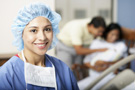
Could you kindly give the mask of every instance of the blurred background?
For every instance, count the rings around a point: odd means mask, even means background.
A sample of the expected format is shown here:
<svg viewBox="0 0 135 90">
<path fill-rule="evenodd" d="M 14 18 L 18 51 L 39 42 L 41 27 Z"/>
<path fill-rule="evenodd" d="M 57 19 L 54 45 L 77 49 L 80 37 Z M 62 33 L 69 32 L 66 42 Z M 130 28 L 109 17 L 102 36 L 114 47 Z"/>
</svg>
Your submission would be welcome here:
<svg viewBox="0 0 135 90">
<path fill-rule="evenodd" d="M 134 3 L 135 5 L 135 1 L 133 0 L 55 0 L 55 8 L 56 12 L 57 12 L 62 16 L 61 27 L 67 22 L 71 20 L 76 19 L 91 18 L 95 16 L 100 16 L 104 17 L 107 23 L 113 22 L 117 22 L 121 24 L 123 26 L 130 28 L 135 28 L 135 13 L 133 8 L 135 8 Z"/>
<path fill-rule="evenodd" d="M 105 18 L 106 22 L 116 21 L 117 17 L 116 16 L 117 0 L 99 0 L 101 1 L 97 0 L 78 0 L 80 1 L 76 0 L 56 0 L 56 4 L 55 2 L 56 8 L 56 12 L 60 13 L 62 17 L 61 25 L 60 25 L 61 27 L 67 22 L 71 20 L 76 19 L 91 18 L 95 16 L 101 16 Z"/>
</svg>

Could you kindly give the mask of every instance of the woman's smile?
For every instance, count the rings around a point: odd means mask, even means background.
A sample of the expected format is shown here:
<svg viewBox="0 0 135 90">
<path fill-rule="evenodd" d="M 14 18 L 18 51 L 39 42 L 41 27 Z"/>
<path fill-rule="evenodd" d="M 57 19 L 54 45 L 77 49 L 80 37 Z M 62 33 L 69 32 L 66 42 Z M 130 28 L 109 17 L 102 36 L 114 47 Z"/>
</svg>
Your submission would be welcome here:
<svg viewBox="0 0 135 90">
<path fill-rule="evenodd" d="M 44 43 L 34 43 L 34 46 L 35 44 L 37 48 L 41 49 L 45 49 L 48 44 L 48 42 Z"/>
</svg>

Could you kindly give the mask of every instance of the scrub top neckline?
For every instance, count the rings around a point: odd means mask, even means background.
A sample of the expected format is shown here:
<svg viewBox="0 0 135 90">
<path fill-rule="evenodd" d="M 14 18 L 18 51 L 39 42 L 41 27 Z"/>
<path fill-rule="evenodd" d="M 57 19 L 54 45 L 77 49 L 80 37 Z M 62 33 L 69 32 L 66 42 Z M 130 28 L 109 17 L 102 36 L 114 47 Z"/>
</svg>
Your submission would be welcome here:
<svg viewBox="0 0 135 90">
<path fill-rule="evenodd" d="M 45 63 L 45 67 L 52 67 L 52 65 L 50 61 L 48 59 L 50 58 L 46 56 L 48 55 L 45 54 L 45 60 L 46 58 Z M 20 61 L 24 64 L 24 61 L 20 59 L 20 57 L 18 57 L 17 55 L 13 56 L 19 58 Z M 36 64 L 35 66 L 37 66 Z M 40 65 L 39 67 L 41 67 Z M 32 63 L 32 65 L 33 65 L 33 64 Z"/>
</svg>

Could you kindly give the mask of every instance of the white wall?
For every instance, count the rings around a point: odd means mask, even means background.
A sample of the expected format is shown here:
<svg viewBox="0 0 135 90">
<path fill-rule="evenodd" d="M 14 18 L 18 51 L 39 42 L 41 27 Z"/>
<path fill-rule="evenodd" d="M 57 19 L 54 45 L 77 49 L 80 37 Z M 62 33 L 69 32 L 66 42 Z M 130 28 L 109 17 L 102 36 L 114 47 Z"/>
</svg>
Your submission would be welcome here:
<svg viewBox="0 0 135 90">
<path fill-rule="evenodd" d="M 48 4 L 54 11 L 55 7 L 55 0 L 2 0 L 0 4 L 0 55 L 7 54 L 17 53 L 18 52 L 16 46 L 15 48 L 12 44 L 13 38 L 13 36 L 11 32 L 11 26 L 13 22 L 13 20 L 17 14 L 18 10 L 25 5 L 31 2 L 38 1 Z"/>
<path fill-rule="evenodd" d="M 111 0 L 92 0 L 93 4 L 94 5 L 90 8 L 94 8 L 92 10 L 93 16 L 97 16 L 99 14 L 99 10 L 110 10 L 111 8 Z M 111 19 L 109 18 L 105 18 L 107 23 L 110 23 L 111 21 Z M 110 15 L 112 13 L 109 13 L 109 17 Z"/>
<path fill-rule="evenodd" d="M 60 24 L 60 28 L 62 28 L 65 23 L 73 19 L 75 19 L 75 11 L 78 10 L 85 10 L 86 12 L 86 17 L 83 18 L 91 18 L 95 16 L 98 16 L 99 15 L 99 11 L 102 10 L 108 10 L 109 12 L 109 16 L 110 16 L 111 4 L 111 0 L 56 0 L 56 10 L 60 10 L 62 15 L 62 22 Z M 106 17 L 105 16 L 105 21 L 106 19 L 107 23 L 110 23 L 111 19 L 110 17 Z"/>
</svg>

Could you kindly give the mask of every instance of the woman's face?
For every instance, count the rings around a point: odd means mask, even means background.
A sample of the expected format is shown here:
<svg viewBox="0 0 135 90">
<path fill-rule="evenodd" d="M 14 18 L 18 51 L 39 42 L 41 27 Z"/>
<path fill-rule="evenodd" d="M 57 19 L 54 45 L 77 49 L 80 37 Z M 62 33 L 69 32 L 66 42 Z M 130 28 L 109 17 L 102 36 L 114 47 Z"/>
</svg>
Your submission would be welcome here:
<svg viewBox="0 0 135 90">
<path fill-rule="evenodd" d="M 111 30 L 108 34 L 107 37 L 107 41 L 111 43 L 113 43 L 118 40 L 119 36 L 119 31 L 117 29 L 113 29 L 115 30 Z"/>
<path fill-rule="evenodd" d="M 53 32 L 51 24 L 49 20 L 43 17 L 40 16 L 36 18 L 29 22 L 29 23 L 25 28 L 23 32 L 24 49 L 25 50 L 29 51 L 38 55 L 44 55 L 50 46 L 52 42 L 53 36 Z"/>
</svg>

